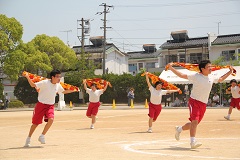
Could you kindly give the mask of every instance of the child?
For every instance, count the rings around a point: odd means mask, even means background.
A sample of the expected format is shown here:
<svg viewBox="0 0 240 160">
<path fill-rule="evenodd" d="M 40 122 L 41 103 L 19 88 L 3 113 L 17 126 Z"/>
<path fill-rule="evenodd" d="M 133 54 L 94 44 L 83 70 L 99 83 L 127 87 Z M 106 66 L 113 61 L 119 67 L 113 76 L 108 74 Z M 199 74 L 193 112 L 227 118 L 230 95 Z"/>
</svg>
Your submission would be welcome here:
<svg viewBox="0 0 240 160">
<path fill-rule="evenodd" d="M 128 106 L 131 106 L 131 101 L 133 101 L 134 97 L 134 89 L 132 88 L 130 88 L 130 90 L 127 95 L 128 99 Z"/>
<path fill-rule="evenodd" d="M 147 131 L 148 133 L 152 133 L 152 123 L 155 122 L 159 115 L 161 111 L 162 107 L 161 105 L 162 95 L 166 95 L 168 93 L 177 92 L 180 90 L 162 90 L 162 84 L 164 84 L 160 81 L 158 81 L 154 84 L 154 88 L 149 81 L 148 72 L 146 74 L 146 81 L 148 85 L 151 94 L 150 98 L 149 107 L 149 115 L 148 113 L 149 119 L 149 129 Z"/>
<path fill-rule="evenodd" d="M 108 81 L 106 85 L 103 89 L 98 90 L 95 83 L 92 83 L 91 88 L 92 89 L 87 88 L 86 82 L 87 83 L 86 79 L 83 80 L 84 88 L 89 95 L 89 103 L 88 108 L 86 114 L 87 117 L 92 119 L 92 123 L 90 127 L 90 129 L 94 129 L 94 125 L 96 121 L 96 117 L 98 112 L 98 109 L 100 105 L 99 99 L 100 101 L 100 95 L 106 90 L 108 86 Z"/>
<path fill-rule="evenodd" d="M 228 68 L 231 70 L 219 78 L 217 77 L 210 77 L 209 74 L 211 74 L 211 62 L 208 60 L 204 60 L 199 63 L 199 67 L 200 73 L 196 73 L 189 75 L 180 72 L 174 68 L 172 67 L 172 63 L 168 64 L 170 70 L 175 74 L 181 78 L 187 79 L 191 81 L 193 84 L 193 86 L 188 105 L 189 105 L 190 116 L 189 120 L 191 121 L 182 126 L 176 126 L 175 129 L 176 132 L 175 135 L 176 140 L 179 140 L 180 134 L 183 130 L 190 130 L 190 145 L 192 149 L 198 148 L 202 145 L 201 143 L 196 141 L 195 137 L 197 129 L 198 124 L 200 123 L 203 117 L 206 110 L 206 108 L 209 96 L 213 83 L 214 82 L 221 82 L 225 80 L 233 71 L 232 67 Z"/>
<path fill-rule="evenodd" d="M 230 120 L 230 116 L 232 112 L 232 109 L 236 107 L 237 107 L 238 110 L 240 110 L 240 88 L 237 84 L 237 81 L 234 79 L 233 78 L 230 82 L 231 85 L 230 92 L 227 88 L 226 93 L 229 94 L 230 94 L 231 92 L 232 96 L 229 109 L 228 114 L 229 115 L 225 116 L 223 117 L 227 120 Z"/>
<path fill-rule="evenodd" d="M 60 84 L 61 72 L 58 70 L 53 70 L 50 74 L 51 79 L 42 80 L 42 81 L 35 83 L 32 82 L 27 73 L 25 76 L 31 86 L 37 89 L 39 89 L 38 96 L 38 102 L 35 107 L 33 112 L 32 123 L 28 136 L 26 140 L 25 147 L 30 147 L 30 140 L 33 133 L 39 124 L 43 123 L 42 122 L 43 117 L 44 117 L 44 121 L 48 122 L 47 123 L 44 128 L 42 133 L 38 139 L 38 141 L 42 143 L 40 144 L 45 144 L 45 135 L 51 126 L 53 122 L 54 118 L 54 105 L 55 101 L 56 93 L 63 93 L 63 94 L 75 92 L 76 91 L 68 90 L 64 90 L 62 86 Z"/>
</svg>

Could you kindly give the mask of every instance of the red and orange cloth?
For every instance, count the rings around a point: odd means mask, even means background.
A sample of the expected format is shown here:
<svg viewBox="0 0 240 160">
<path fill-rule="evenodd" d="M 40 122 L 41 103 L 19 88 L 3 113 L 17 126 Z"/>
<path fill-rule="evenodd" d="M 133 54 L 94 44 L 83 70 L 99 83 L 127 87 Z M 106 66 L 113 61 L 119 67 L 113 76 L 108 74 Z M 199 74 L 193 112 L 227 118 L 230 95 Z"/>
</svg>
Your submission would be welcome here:
<svg viewBox="0 0 240 160">
<path fill-rule="evenodd" d="M 39 76 L 35 74 L 34 74 L 24 71 L 22 74 L 24 77 L 27 73 L 29 76 L 29 77 L 32 81 L 33 82 L 35 83 L 43 80 L 47 79 L 47 78 Z M 61 86 L 66 90 L 79 91 L 79 88 L 77 87 L 66 83 L 60 82 Z"/>
<path fill-rule="evenodd" d="M 185 63 L 173 62 L 173 66 L 180 66 L 189 70 L 192 71 L 200 72 L 199 69 L 198 64 Z M 220 66 L 216 65 L 212 65 L 212 69 L 211 67 L 212 71 L 214 71 L 219 70 L 225 68 L 229 68 L 230 66 L 231 65 Z M 236 71 L 234 68 L 233 71 L 232 75 L 234 76 L 236 75 Z M 165 70 L 167 71 L 169 67 L 170 66 L 166 65 Z"/>
<path fill-rule="evenodd" d="M 178 91 L 180 95 L 181 93 L 182 95 L 182 92 L 179 88 L 172 84 L 164 80 L 153 74 L 148 72 L 147 76 L 151 79 L 152 83 L 154 84 L 158 81 L 164 82 L 163 83 L 162 87 L 163 89 L 172 90 L 180 90 Z M 145 72 L 141 74 L 141 76 L 145 76 L 146 74 L 146 72 Z"/>
<path fill-rule="evenodd" d="M 93 83 L 97 85 L 95 86 L 99 89 L 103 89 L 106 85 L 108 82 L 109 87 L 113 87 L 112 86 L 110 82 L 100 78 L 94 78 L 90 79 L 86 79 L 87 84 L 90 88 Z"/>
</svg>

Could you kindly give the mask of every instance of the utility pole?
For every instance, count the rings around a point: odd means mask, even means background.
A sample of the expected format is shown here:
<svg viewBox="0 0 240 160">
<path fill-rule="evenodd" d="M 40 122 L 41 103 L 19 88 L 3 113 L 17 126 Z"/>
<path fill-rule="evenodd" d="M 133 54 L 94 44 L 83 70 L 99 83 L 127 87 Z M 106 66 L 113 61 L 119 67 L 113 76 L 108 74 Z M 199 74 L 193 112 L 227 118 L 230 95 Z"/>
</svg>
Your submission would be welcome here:
<svg viewBox="0 0 240 160">
<path fill-rule="evenodd" d="M 68 33 L 73 31 L 71 30 L 66 30 L 64 31 L 59 31 L 62 32 L 66 32 L 67 34 L 67 45 L 70 46 L 69 44 L 68 37 Z"/>
<path fill-rule="evenodd" d="M 84 45 L 85 36 L 90 36 L 88 35 L 90 31 L 90 20 L 88 19 L 81 18 L 81 20 L 77 20 L 77 36 L 79 40 L 81 43 L 81 52 L 84 53 L 84 47 L 85 43 Z M 78 35 L 78 31 L 81 30 L 81 35 Z M 80 25 L 81 27 L 79 28 L 78 26 Z"/>
<path fill-rule="evenodd" d="M 218 27 L 218 36 L 219 34 L 219 26 L 221 23 L 221 21 L 219 21 L 218 23 L 217 21 Z"/>
<path fill-rule="evenodd" d="M 106 14 L 109 13 L 109 9 L 114 7 L 106 4 L 107 3 L 103 3 L 100 5 L 98 6 L 102 6 L 104 7 L 104 11 L 103 12 L 99 12 L 96 14 L 104 14 L 103 25 L 104 26 L 99 28 L 103 29 L 102 28 L 104 29 L 104 33 L 103 46 L 103 60 L 102 62 L 103 76 L 106 72 L 105 65 L 106 45 L 106 30 L 107 28 L 111 28 L 112 27 L 107 27 L 106 24 L 106 20 L 107 22 L 106 18 Z"/>
</svg>

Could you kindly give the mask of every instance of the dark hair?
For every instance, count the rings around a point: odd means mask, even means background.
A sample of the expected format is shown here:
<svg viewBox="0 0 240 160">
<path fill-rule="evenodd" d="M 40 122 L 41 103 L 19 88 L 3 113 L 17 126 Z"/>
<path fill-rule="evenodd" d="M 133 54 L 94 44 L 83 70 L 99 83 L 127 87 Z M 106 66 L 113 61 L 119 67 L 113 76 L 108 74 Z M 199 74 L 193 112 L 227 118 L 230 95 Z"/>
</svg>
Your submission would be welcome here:
<svg viewBox="0 0 240 160">
<path fill-rule="evenodd" d="M 202 72 L 202 68 L 205 68 L 207 64 L 211 63 L 211 61 L 209 60 L 202 60 L 199 64 L 199 68 L 200 72 Z"/>
<path fill-rule="evenodd" d="M 96 83 L 92 83 L 91 86 L 91 87 L 94 86 L 96 87 Z"/>
<path fill-rule="evenodd" d="M 93 82 L 91 85 L 91 88 L 93 86 L 97 89 L 98 89 L 97 86 L 97 84 Z"/>
<path fill-rule="evenodd" d="M 61 74 L 61 71 L 59 70 L 52 70 L 50 74 L 50 78 L 52 79 L 52 75 L 54 78 L 57 74 Z"/>
<path fill-rule="evenodd" d="M 233 82 L 237 83 L 236 79 L 232 79 L 230 82 L 230 84 Z"/>
<path fill-rule="evenodd" d="M 163 85 L 163 82 L 161 81 L 157 81 L 154 85 L 155 89 L 156 87 L 156 86 L 160 84 Z"/>
</svg>

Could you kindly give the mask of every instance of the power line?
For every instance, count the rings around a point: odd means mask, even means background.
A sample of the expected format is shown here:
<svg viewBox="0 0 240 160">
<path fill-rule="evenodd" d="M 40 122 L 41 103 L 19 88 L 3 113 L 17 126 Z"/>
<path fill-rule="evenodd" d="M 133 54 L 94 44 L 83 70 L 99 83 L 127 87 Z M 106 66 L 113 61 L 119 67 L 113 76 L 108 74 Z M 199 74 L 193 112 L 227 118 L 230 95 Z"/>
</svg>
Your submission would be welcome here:
<svg viewBox="0 0 240 160">
<path fill-rule="evenodd" d="M 135 21 L 149 21 L 162 20 L 166 20 L 181 19 L 187 19 L 202 18 L 210 17 L 221 16 L 225 16 L 229 15 L 240 14 L 240 12 L 231 12 L 229 13 L 218 13 L 214 14 L 200 15 L 193 16 L 177 17 L 173 17 L 157 18 L 152 18 L 142 19 L 144 18 L 138 19 L 112 19 L 109 21 L 132 21 L 130 22 Z"/>
<path fill-rule="evenodd" d="M 156 7 L 154 8 L 158 7 L 156 8 L 165 7 L 180 6 L 195 5 L 209 4 L 214 3 L 214 4 L 216 3 L 229 2 L 234 1 L 232 2 L 236 1 L 240 1 L 238 0 L 221 0 L 215 1 L 217 0 L 212 0 L 210 1 L 194 2 L 190 2 L 176 3 L 160 4 L 153 4 L 137 5 L 115 5 L 116 7 L 129 8 L 149 8 L 149 7 L 151 8 Z"/>
<path fill-rule="evenodd" d="M 181 27 L 177 28 L 171 28 L 157 29 L 151 29 L 153 28 L 145 29 L 132 29 L 120 30 L 116 30 L 121 32 L 124 31 L 124 32 L 131 31 L 142 31 L 146 30 L 150 31 L 154 31 L 169 30 L 176 30 L 180 28 Z M 207 28 L 205 29 L 210 28 L 215 28 L 215 26 L 211 26 L 213 27 L 192 27 L 188 28 L 187 26 L 187 30 L 191 30 L 196 29 Z M 221 28 L 235 27 L 240 26 L 240 25 L 231 25 L 227 26 L 221 26 Z"/>
</svg>

